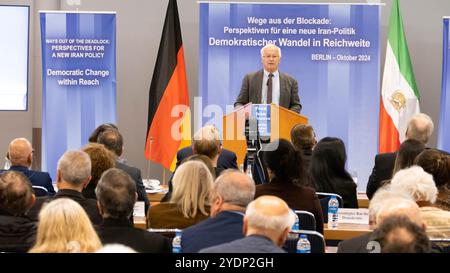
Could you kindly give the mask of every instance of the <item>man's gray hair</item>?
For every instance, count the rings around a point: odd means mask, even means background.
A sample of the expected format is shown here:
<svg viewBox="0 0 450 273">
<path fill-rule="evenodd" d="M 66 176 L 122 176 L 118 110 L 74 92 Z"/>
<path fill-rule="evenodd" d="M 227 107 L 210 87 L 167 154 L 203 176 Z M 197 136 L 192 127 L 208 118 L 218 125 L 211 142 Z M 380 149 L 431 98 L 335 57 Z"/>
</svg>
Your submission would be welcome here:
<svg viewBox="0 0 450 273">
<path fill-rule="evenodd" d="M 291 228 L 295 221 L 295 216 L 294 212 L 289 208 L 286 213 L 282 215 L 272 215 L 269 213 L 264 213 L 263 211 L 256 209 L 255 203 L 256 199 L 255 201 L 250 202 L 247 207 L 245 216 L 248 220 L 248 226 L 264 230 L 277 231 L 281 233 L 283 231 L 287 228 Z"/>
<path fill-rule="evenodd" d="M 388 184 L 377 190 L 373 197 L 370 201 L 369 206 L 369 217 L 375 224 L 376 220 L 376 217 L 378 213 L 386 203 L 386 200 L 394 198 L 402 198 L 410 201 L 414 201 L 412 197 L 407 193 L 403 192 L 395 192 L 390 189 L 390 185 Z"/>
<path fill-rule="evenodd" d="M 279 56 L 281 59 L 281 48 L 275 45 L 276 44 L 269 43 L 267 44 L 262 48 L 261 47 L 260 53 L 262 58 L 264 55 L 264 51 L 265 49 L 274 48 L 278 50 Z"/>
<path fill-rule="evenodd" d="M 391 190 L 395 192 L 403 193 L 407 193 L 416 201 L 425 201 L 430 202 L 433 204 L 436 200 L 438 192 L 437 188 L 434 182 L 432 175 L 424 171 L 420 166 L 414 166 L 409 168 L 401 170 L 395 174 L 391 181 Z"/>
<path fill-rule="evenodd" d="M 225 203 L 237 205 L 245 208 L 254 199 L 255 191 L 255 185 L 252 179 L 246 175 L 237 170 L 226 170 L 215 180 L 214 186 L 213 193 L 222 196 Z"/>
<path fill-rule="evenodd" d="M 420 113 L 414 116 L 409 120 L 407 129 L 406 136 L 409 139 L 415 139 L 425 144 L 428 143 L 429 140 L 433 132 L 434 128 L 434 124 L 431 118 L 427 115 L 423 113 Z"/>
<path fill-rule="evenodd" d="M 59 172 L 63 181 L 76 185 L 79 185 L 87 180 L 91 175 L 91 162 L 90 158 L 88 154 L 82 151 L 68 151 L 60 158 L 57 165 L 57 169 Z"/>
</svg>

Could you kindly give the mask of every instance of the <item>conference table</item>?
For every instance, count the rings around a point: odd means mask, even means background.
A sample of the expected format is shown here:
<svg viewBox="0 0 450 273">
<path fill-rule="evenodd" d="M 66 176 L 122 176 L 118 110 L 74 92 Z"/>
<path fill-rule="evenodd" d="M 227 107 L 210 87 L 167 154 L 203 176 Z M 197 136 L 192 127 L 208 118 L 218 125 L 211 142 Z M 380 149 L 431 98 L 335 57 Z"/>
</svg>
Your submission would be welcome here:
<svg viewBox="0 0 450 273">
<path fill-rule="evenodd" d="M 357 195 L 358 204 L 359 208 L 368 208 L 369 206 L 369 201 L 370 201 L 367 196 L 365 192 L 358 192 Z"/>
</svg>

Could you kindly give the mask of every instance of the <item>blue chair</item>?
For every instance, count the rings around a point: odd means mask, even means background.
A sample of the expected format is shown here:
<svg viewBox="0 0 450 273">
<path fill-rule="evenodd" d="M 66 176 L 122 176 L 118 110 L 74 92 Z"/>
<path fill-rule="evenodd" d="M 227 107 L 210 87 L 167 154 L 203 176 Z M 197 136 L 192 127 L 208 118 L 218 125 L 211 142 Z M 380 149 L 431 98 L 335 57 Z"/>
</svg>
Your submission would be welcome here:
<svg viewBox="0 0 450 273">
<path fill-rule="evenodd" d="M 308 230 L 315 231 L 316 229 L 316 221 L 314 216 L 315 215 L 310 212 L 301 210 L 295 210 L 294 212 L 296 213 L 299 219 L 299 229 L 302 230 Z"/>
<path fill-rule="evenodd" d="M 49 193 L 47 189 L 41 186 L 32 186 L 33 190 L 35 194 L 35 196 L 40 197 L 45 196 L 49 196 Z"/>
<path fill-rule="evenodd" d="M 328 204 L 329 200 L 332 196 L 336 196 L 337 199 L 339 203 L 339 207 L 342 208 L 343 208 L 343 203 L 344 205 L 343 199 L 340 195 L 332 193 L 330 193 L 316 192 L 317 195 L 319 199 L 321 207 L 322 207 L 322 212 L 324 220 L 324 223 L 328 223 Z"/>
<path fill-rule="evenodd" d="M 322 234 L 319 233 L 319 232 L 307 230 L 299 230 L 297 231 L 291 231 L 289 236 L 284 245 L 283 248 L 285 250 L 289 253 L 296 253 L 297 247 L 297 243 L 301 234 L 303 234 L 306 235 L 311 245 L 311 253 L 325 253 L 325 246 L 326 248 L 325 240 Z M 291 236 L 294 235 L 296 236 Z"/>
</svg>

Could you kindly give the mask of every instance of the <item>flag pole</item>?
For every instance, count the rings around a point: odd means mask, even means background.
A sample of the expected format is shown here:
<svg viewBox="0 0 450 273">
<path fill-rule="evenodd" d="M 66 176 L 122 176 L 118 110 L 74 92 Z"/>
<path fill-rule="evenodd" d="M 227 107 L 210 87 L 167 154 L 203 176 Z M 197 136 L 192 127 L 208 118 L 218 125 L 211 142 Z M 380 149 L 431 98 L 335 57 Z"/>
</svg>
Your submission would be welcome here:
<svg viewBox="0 0 450 273">
<path fill-rule="evenodd" d="M 150 178 L 150 171 L 151 163 L 150 161 L 152 160 L 148 160 L 147 167 L 147 174 L 146 176 L 148 182 Z M 152 136 L 150 136 L 150 143 L 149 154 L 149 158 L 151 158 L 152 144 Z"/>
</svg>

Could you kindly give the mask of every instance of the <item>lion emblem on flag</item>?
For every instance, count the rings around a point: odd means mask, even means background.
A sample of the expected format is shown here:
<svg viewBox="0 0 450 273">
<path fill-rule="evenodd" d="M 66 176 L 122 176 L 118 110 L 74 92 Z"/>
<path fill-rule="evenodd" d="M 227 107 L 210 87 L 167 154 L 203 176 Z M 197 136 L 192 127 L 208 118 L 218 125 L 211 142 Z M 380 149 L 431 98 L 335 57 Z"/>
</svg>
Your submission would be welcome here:
<svg viewBox="0 0 450 273">
<path fill-rule="evenodd" d="M 402 92 L 400 91 L 402 90 L 398 90 L 394 92 L 389 100 L 393 107 L 399 112 L 401 109 L 406 108 L 406 98 Z"/>
</svg>

